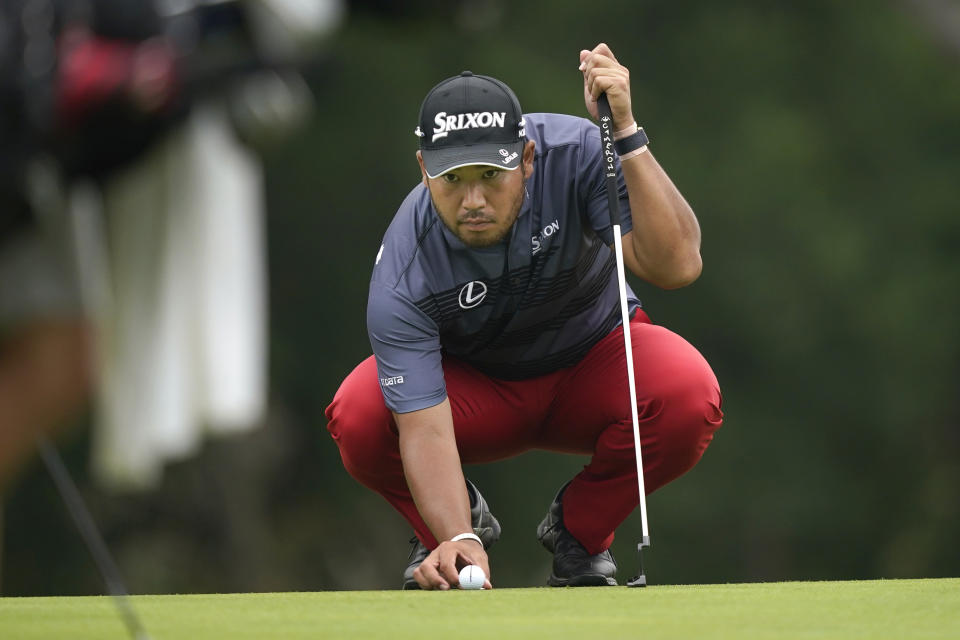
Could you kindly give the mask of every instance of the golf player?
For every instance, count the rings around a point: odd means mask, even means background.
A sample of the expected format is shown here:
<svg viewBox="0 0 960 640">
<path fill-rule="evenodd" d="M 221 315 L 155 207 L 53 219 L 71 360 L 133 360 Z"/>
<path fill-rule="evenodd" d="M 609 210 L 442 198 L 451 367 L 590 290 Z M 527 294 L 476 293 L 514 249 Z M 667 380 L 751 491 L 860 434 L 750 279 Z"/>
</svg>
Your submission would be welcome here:
<svg viewBox="0 0 960 640">
<path fill-rule="evenodd" d="M 500 537 L 500 525 L 476 487 L 464 479 L 462 466 L 505 459 L 533 449 L 592 456 L 584 469 L 560 488 L 536 533 L 554 559 L 548 584 L 556 586 L 616 585 L 616 564 L 609 550 L 615 530 L 640 503 L 616 266 L 599 131 L 589 119 L 557 114 L 524 114 L 513 91 L 499 80 L 465 71 L 436 85 L 422 102 L 417 130 L 422 181 L 406 196 L 382 239 L 369 287 L 367 322 L 373 353 L 347 376 L 327 409 L 328 427 L 350 475 L 384 497 L 412 526 L 416 535 L 402 587 L 443 590 L 458 586 L 458 568 L 472 563 L 491 575 L 486 549 Z M 612 111 L 621 211 L 624 264 L 634 275 L 656 286 L 671 289 L 691 284 L 701 272 L 699 223 L 690 207 L 649 150 L 647 135 L 635 121 L 628 71 L 604 43 L 579 53 L 586 110 L 596 119 L 598 96 L 605 92 Z M 722 422 L 719 382 L 700 353 L 680 336 L 652 323 L 628 287 L 631 337 L 646 491 L 650 493 L 694 467 Z"/>
</svg>

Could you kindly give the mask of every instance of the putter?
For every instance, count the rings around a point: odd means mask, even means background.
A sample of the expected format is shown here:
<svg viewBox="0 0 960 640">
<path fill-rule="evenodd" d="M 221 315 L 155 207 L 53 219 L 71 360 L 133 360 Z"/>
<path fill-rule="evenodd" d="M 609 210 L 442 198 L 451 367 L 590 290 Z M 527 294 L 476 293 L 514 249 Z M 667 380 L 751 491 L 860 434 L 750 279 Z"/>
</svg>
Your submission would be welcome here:
<svg viewBox="0 0 960 640">
<path fill-rule="evenodd" d="M 131 637 L 135 640 L 150 640 L 130 601 L 119 572 L 93 519 L 86 507 L 78 490 L 71 478 L 61 457 L 56 449 L 42 433 L 36 440 L 40 455 L 60 494 L 63 501 L 88 549 L 125 624 Z"/>
<path fill-rule="evenodd" d="M 638 484 L 642 532 L 642 538 L 637 548 L 639 559 L 639 574 L 627 581 L 627 587 L 645 587 L 647 583 L 643 565 L 643 548 L 650 545 L 647 516 L 640 436 L 639 432 L 636 395 L 629 319 L 620 224 L 621 220 L 614 155 L 613 126 L 612 114 L 606 94 L 601 94 L 597 100 L 604 164 L 605 180 L 610 217 L 613 231 L 618 282 L 627 369 Z"/>
</svg>

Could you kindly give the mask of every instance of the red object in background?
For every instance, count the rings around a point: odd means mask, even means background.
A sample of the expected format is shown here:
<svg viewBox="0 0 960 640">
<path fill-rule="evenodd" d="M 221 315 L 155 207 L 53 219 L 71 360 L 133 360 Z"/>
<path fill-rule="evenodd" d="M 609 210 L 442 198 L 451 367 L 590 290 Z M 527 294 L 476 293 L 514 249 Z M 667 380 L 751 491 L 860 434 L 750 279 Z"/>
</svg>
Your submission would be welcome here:
<svg viewBox="0 0 960 640">
<path fill-rule="evenodd" d="M 106 104 L 119 101 L 145 114 L 158 113 L 170 106 L 176 93 L 175 57 L 173 48 L 161 38 L 154 38 L 141 42 L 131 42 L 101 38 L 84 28 L 68 28 L 60 39 L 56 108 L 58 123 L 61 128 L 73 128 Z"/>
</svg>

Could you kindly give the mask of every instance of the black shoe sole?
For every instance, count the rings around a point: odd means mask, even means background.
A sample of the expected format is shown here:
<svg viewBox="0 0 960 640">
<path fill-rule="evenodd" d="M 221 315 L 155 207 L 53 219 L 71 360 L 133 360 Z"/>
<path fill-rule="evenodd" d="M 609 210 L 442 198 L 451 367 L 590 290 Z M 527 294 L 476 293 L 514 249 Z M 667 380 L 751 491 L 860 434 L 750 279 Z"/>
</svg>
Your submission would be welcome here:
<svg viewBox="0 0 960 640">
<path fill-rule="evenodd" d="M 570 578 L 561 578 L 551 574 L 548 580 L 548 585 L 555 587 L 578 587 L 601 586 L 618 586 L 617 579 L 598 574 L 589 574 L 577 576 Z"/>
</svg>

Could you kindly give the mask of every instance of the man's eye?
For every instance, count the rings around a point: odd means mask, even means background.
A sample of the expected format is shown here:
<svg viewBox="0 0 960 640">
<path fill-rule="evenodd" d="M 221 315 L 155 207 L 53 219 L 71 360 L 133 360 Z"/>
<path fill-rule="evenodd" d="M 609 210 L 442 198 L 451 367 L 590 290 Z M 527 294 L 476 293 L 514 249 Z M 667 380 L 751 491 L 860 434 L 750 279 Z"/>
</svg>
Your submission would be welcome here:
<svg viewBox="0 0 960 640">
<path fill-rule="evenodd" d="M 500 169 L 490 169 L 483 172 L 483 177 L 487 179 L 495 178 L 500 173 Z"/>
<path fill-rule="evenodd" d="M 458 178 L 459 177 L 454 174 L 448 173 L 442 176 L 443 180 L 448 183 L 452 183 L 457 182 Z"/>
</svg>

